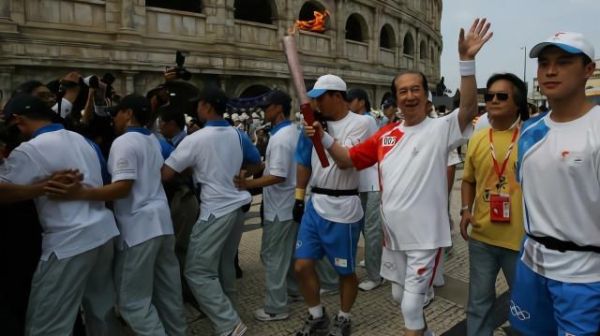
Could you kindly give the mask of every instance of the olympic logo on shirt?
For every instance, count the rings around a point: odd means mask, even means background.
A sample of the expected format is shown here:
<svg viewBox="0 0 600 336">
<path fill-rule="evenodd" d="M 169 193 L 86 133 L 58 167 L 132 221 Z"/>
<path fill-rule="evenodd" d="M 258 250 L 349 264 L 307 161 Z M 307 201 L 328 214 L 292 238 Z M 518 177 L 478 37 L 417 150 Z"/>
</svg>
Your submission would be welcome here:
<svg viewBox="0 0 600 336">
<path fill-rule="evenodd" d="M 530 319 L 531 316 L 529 312 L 521 309 L 522 308 L 515 304 L 513 300 L 511 300 L 510 303 L 510 310 L 511 314 L 520 320 L 523 321 Z"/>
</svg>

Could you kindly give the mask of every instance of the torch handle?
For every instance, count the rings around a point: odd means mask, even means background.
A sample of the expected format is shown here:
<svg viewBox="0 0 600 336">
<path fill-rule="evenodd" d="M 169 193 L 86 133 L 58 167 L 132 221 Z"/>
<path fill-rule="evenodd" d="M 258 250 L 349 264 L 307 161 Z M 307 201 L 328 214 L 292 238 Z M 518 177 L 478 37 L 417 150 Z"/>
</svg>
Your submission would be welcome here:
<svg viewBox="0 0 600 336">
<path fill-rule="evenodd" d="M 325 168 L 329 166 L 329 162 L 326 155 L 325 150 L 322 144 L 321 140 L 321 136 L 318 132 L 314 132 L 316 133 L 312 136 L 312 142 L 316 151 L 322 167 Z M 305 103 L 301 105 L 301 112 L 303 116 L 305 121 L 308 125 L 312 125 L 315 121 L 314 112 L 310 104 L 311 103 Z"/>
</svg>

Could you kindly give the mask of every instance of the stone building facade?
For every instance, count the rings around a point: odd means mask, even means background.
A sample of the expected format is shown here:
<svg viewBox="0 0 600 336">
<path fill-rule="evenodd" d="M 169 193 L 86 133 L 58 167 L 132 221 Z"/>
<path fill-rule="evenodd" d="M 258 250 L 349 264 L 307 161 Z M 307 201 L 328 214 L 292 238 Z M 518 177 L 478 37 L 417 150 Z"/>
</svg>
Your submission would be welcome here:
<svg viewBox="0 0 600 336">
<path fill-rule="evenodd" d="M 191 81 L 199 86 L 210 82 L 219 84 L 230 96 L 252 96 L 274 87 L 294 92 L 280 40 L 298 18 L 309 18 L 314 10 L 329 10 L 330 16 L 325 33 L 299 32 L 298 44 L 308 88 L 322 74 L 331 73 L 339 75 L 347 81 L 350 87 L 362 87 L 368 91 L 375 106 L 384 98 L 393 77 L 401 69 L 418 69 L 424 72 L 432 84 L 440 79 L 440 57 L 442 49 L 440 26 L 443 0 L 103 0 L 0 0 L 0 88 L 6 97 L 16 85 L 30 78 L 46 82 L 56 79 L 73 70 L 79 71 L 82 75 L 112 73 L 116 78 L 115 87 L 119 93 L 143 93 L 162 82 L 162 71 L 175 63 L 175 50 L 184 50 L 187 55 L 186 66 L 194 75 Z"/>
</svg>

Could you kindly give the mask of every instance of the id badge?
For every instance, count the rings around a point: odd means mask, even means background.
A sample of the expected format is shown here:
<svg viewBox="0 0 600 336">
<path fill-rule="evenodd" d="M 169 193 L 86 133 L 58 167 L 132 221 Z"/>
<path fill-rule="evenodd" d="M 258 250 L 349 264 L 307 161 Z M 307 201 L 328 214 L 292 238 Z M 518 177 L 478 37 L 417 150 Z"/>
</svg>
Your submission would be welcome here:
<svg viewBox="0 0 600 336">
<path fill-rule="evenodd" d="M 510 200 L 509 195 L 503 194 L 490 194 L 490 218 L 492 222 L 496 222 L 505 223 L 510 222 Z"/>
</svg>

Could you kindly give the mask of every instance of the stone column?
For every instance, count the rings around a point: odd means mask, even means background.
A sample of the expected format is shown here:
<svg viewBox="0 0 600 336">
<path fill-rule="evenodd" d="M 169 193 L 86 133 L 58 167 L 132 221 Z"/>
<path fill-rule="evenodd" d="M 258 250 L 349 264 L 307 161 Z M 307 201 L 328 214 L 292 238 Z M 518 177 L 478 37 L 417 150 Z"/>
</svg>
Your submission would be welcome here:
<svg viewBox="0 0 600 336">
<path fill-rule="evenodd" d="M 15 71 L 15 67 L 9 66 L 0 66 L 0 91 L 2 92 L 2 96 L 0 102 L 0 107 L 4 106 L 8 99 L 13 89 L 12 84 L 13 74 Z"/>
<path fill-rule="evenodd" d="M 120 13 L 120 26 L 119 30 L 117 34 L 117 41 L 119 42 L 135 44 L 141 44 L 141 37 L 139 32 L 136 26 L 136 0 L 121 0 Z"/>
<path fill-rule="evenodd" d="M 0 0 L 0 32 L 4 32 L 17 33 L 17 27 L 16 23 L 12 20 L 11 15 L 11 0 Z"/>
<path fill-rule="evenodd" d="M 135 92 L 135 76 L 139 73 L 135 71 L 122 71 L 122 72 L 125 77 L 124 86 L 124 94 L 126 95 L 131 94 Z"/>
</svg>

